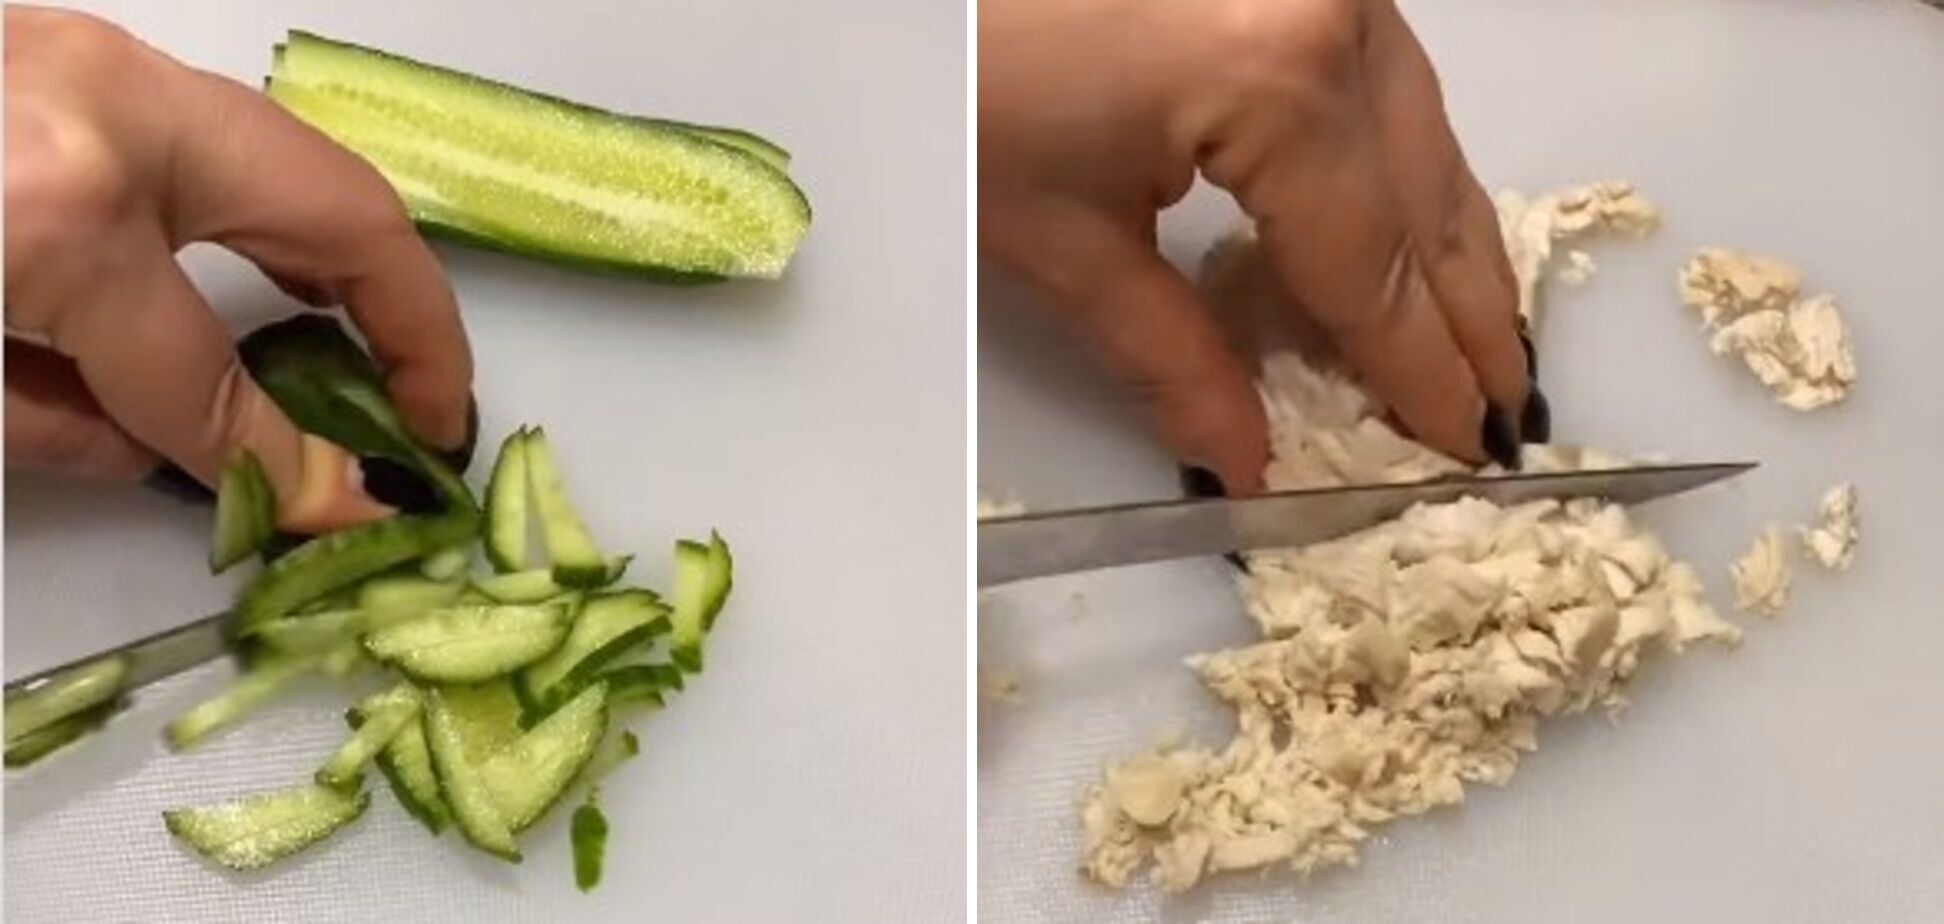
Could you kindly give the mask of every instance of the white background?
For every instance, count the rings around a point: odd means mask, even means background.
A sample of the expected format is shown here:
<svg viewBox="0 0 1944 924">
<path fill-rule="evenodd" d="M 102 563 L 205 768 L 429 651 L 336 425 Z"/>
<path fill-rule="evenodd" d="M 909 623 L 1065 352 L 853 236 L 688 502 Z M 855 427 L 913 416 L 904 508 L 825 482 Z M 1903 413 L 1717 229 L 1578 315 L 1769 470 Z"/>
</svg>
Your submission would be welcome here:
<svg viewBox="0 0 1944 924">
<path fill-rule="evenodd" d="M 454 833 L 429 840 L 375 777 L 372 809 L 354 826 L 285 866 L 245 877 L 212 871 L 167 837 L 157 812 L 304 780 L 341 737 L 343 698 L 321 685 L 191 755 L 168 756 L 156 732 L 168 715 L 220 686 L 229 668 L 208 669 L 156 693 L 92 744 L 6 782 L 6 921 L 612 921 L 955 920 L 966 908 L 964 625 L 965 10 L 955 3 L 794 3 L 130 2 L 90 4 L 181 59 L 256 84 L 287 27 L 344 37 L 615 109 L 748 127 L 784 143 L 816 211 L 813 229 L 783 282 L 672 290 L 441 247 L 474 341 L 485 436 L 479 479 L 499 438 L 520 422 L 544 423 L 599 541 L 641 554 L 633 578 L 664 587 L 672 539 L 720 528 L 737 552 L 737 587 L 710 646 L 708 669 L 669 711 L 638 723 L 645 751 L 603 787 L 612 830 L 606 883 L 591 897 L 573 891 L 563 812 L 525 836 L 526 863 L 510 868 L 465 847 Z M 140 493 L 11 476 L 6 486 L 6 674 L 11 677 L 221 608 L 231 590 L 203 570 L 209 513 Z M 261 317 L 293 307 L 245 268 L 205 252 L 190 261 L 214 300 L 236 316 Z"/>
</svg>

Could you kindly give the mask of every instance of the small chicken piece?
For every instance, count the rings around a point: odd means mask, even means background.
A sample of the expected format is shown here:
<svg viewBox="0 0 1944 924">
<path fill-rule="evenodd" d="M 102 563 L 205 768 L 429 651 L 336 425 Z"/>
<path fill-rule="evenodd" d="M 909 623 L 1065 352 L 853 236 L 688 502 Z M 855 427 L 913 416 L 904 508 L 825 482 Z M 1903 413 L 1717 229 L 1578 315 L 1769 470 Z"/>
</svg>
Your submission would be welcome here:
<svg viewBox="0 0 1944 924">
<path fill-rule="evenodd" d="M 1748 552 L 1731 565 L 1731 573 L 1736 591 L 1736 609 L 1741 610 L 1756 610 L 1768 616 L 1777 615 L 1787 604 L 1792 577 L 1784 558 L 1782 532 L 1771 524 L 1762 532 Z"/>
<path fill-rule="evenodd" d="M 1846 571 L 1854 562 L 1856 544 L 1858 540 L 1857 496 L 1854 484 L 1842 483 L 1829 489 L 1823 496 L 1819 506 L 1820 522 L 1815 526 L 1801 528 L 1801 539 L 1810 558 L 1830 571 Z"/>
<path fill-rule="evenodd" d="M 1678 280 L 1682 301 L 1702 312 L 1704 327 L 1713 331 L 1709 346 L 1716 355 L 1736 355 L 1784 405 L 1807 412 L 1845 399 L 1857 379 L 1857 367 L 1846 326 L 1834 297 L 1825 293 L 1801 298 L 1801 275 L 1795 268 L 1775 258 L 1712 248 L 1702 250 L 1682 267 Z"/>
</svg>

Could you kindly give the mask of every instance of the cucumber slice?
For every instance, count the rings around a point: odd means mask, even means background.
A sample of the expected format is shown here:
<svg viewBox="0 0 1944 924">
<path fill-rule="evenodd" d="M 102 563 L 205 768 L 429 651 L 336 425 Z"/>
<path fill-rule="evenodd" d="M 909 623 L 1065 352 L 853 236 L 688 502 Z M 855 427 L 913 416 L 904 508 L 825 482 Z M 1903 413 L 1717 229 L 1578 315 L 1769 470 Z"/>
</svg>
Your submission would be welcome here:
<svg viewBox="0 0 1944 924">
<path fill-rule="evenodd" d="M 347 713 L 347 720 L 353 724 L 354 733 L 326 762 L 316 774 L 316 783 L 348 791 L 361 787 L 364 769 L 420 712 L 420 701 L 415 690 L 408 684 L 402 684 L 397 688 L 371 697 Z"/>
<path fill-rule="evenodd" d="M 592 587 L 603 581 L 609 570 L 579 514 L 571 504 L 544 430 L 533 427 L 525 438 L 527 462 L 532 497 L 541 526 L 543 542 L 552 561 L 554 580 L 562 585 L 572 587 Z"/>
<path fill-rule="evenodd" d="M 441 794 L 461 832 L 471 844 L 493 855 L 517 864 L 522 858 L 505 816 L 483 783 L 479 766 L 468 754 L 467 725 L 448 703 L 446 691 L 432 690 L 426 696 L 424 721 L 429 754 L 439 781 Z"/>
<path fill-rule="evenodd" d="M 568 591 L 555 581 L 551 567 L 500 574 L 478 579 L 473 586 L 486 596 L 503 603 L 531 603 L 555 597 Z M 607 572 L 597 587 L 610 586 L 622 577 L 633 559 L 633 555 L 617 555 L 607 559 Z"/>
<path fill-rule="evenodd" d="M 322 673 L 333 678 L 343 678 L 352 673 L 364 660 L 364 653 L 361 645 L 356 639 L 341 642 L 324 653 L 319 660 L 319 666 Z"/>
<path fill-rule="evenodd" d="M 540 817 L 566 790 L 596 752 L 606 729 L 605 686 L 596 682 L 479 767 L 479 778 L 511 831 L 522 831 Z"/>
<path fill-rule="evenodd" d="M 464 589 L 463 582 L 452 580 L 437 580 L 415 575 L 402 574 L 374 577 L 358 587 L 357 604 L 359 608 L 370 613 L 405 613 L 417 615 L 452 604 Z"/>
<path fill-rule="evenodd" d="M 122 700 L 110 700 L 98 703 L 8 740 L 4 754 L 4 765 L 10 769 L 23 768 L 76 741 L 105 724 L 121 707 Z"/>
<path fill-rule="evenodd" d="M 472 540 L 478 531 L 479 519 L 468 511 L 435 517 L 397 516 L 312 539 L 269 564 L 244 587 L 236 611 L 242 634 L 249 635 L 258 627 L 306 603 L 361 580 L 455 544 Z"/>
<path fill-rule="evenodd" d="M 528 567 L 528 470 L 526 446 L 527 429 L 523 427 L 503 441 L 494 465 L 486 493 L 486 519 L 485 542 L 487 557 L 498 572 L 519 572 Z"/>
<path fill-rule="evenodd" d="M 655 708 L 663 707 L 667 692 L 681 690 L 683 686 L 683 670 L 671 664 L 632 664 L 606 670 L 599 675 L 600 680 L 608 685 L 610 706 L 617 706 L 632 703 L 640 703 Z"/>
<path fill-rule="evenodd" d="M 209 565 L 211 573 L 220 573 L 259 550 L 276 531 L 276 499 L 259 460 L 247 450 L 224 468 L 219 484 Z"/>
<path fill-rule="evenodd" d="M 162 812 L 168 830 L 205 857 L 225 867 L 239 871 L 259 868 L 290 856 L 342 829 L 363 814 L 370 800 L 366 792 L 347 793 L 319 785 L 305 785 L 290 789 L 265 793 L 223 804 Z"/>
<path fill-rule="evenodd" d="M 433 768 L 426 738 L 422 716 L 415 716 L 398 732 L 378 755 L 376 761 L 401 805 L 435 836 L 442 832 L 450 817 L 449 811 L 440 793 L 439 781 Z"/>
<path fill-rule="evenodd" d="M 691 673 L 702 670 L 704 636 L 710 630 L 731 589 L 733 582 L 733 562 L 728 545 L 713 531 L 708 545 L 688 540 L 677 541 L 673 598 L 671 657 L 678 666 Z"/>
<path fill-rule="evenodd" d="M 533 713 L 544 716 L 593 680 L 597 671 L 628 650 L 668 631 L 667 609 L 653 593 L 641 589 L 589 597 L 582 606 L 566 640 L 554 652 L 520 672 L 520 681 L 527 702 L 538 707 Z"/>
<path fill-rule="evenodd" d="M 455 717 L 462 734 L 465 760 L 474 765 L 482 764 L 517 739 L 522 731 L 519 724 L 521 708 L 511 682 L 503 678 L 480 684 L 443 687 L 442 694 L 447 705 Z"/>
<path fill-rule="evenodd" d="M 499 677 L 542 658 L 559 646 L 567 635 L 571 613 L 568 607 L 558 603 L 527 606 L 454 606 L 433 611 L 424 616 L 370 633 L 364 643 L 371 656 L 424 683 L 472 683 Z"/>
<path fill-rule="evenodd" d="M 295 615 L 278 618 L 264 624 L 255 632 L 254 637 L 272 650 L 288 654 L 323 654 L 337 648 L 345 642 L 355 642 L 357 636 L 365 631 L 369 621 L 368 613 L 360 609 L 349 608 L 322 611 L 305 615 Z"/>
<path fill-rule="evenodd" d="M 272 655 L 261 660 L 220 694 L 195 706 L 171 722 L 166 729 L 167 741 L 176 750 L 186 749 L 211 733 L 233 723 L 261 705 L 297 677 L 319 666 L 319 658 L 310 656 Z"/>
<path fill-rule="evenodd" d="M 449 548 L 433 554 L 425 559 L 421 564 L 420 569 L 423 576 L 434 581 L 456 582 L 466 574 L 471 558 L 470 550 L 464 545 Z"/>
<path fill-rule="evenodd" d="M 608 823 L 599 807 L 596 795 L 590 792 L 588 800 L 575 811 L 571 819 L 570 833 L 576 884 L 579 890 L 585 893 L 597 887 L 602 875 L 608 831 Z"/>
<path fill-rule="evenodd" d="M 6 745 L 10 748 L 26 736 L 117 698 L 128 675 L 130 664 L 124 656 L 110 656 L 82 664 L 54 676 L 29 689 L 6 695 L 4 709 L 4 732 Z"/>
<path fill-rule="evenodd" d="M 810 224 L 810 205 L 787 175 L 722 132 L 711 137 L 661 121 L 613 114 L 445 68 L 294 31 L 267 84 L 269 98 L 370 161 L 394 186 L 423 231 L 536 258 L 675 281 L 702 281 L 731 277 L 775 278 L 781 274 Z"/>
</svg>

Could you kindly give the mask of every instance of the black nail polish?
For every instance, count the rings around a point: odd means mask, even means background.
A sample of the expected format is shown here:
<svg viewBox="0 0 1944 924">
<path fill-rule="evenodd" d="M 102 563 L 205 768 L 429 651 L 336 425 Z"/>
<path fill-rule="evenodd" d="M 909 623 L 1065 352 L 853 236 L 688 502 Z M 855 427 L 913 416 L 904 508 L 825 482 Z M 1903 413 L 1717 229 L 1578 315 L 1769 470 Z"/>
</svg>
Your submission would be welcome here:
<svg viewBox="0 0 1944 924">
<path fill-rule="evenodd" d="M 1527 333 L 1522 328 L 1517 335 L 1524 349 L 1528 378 L 1536 379 L 1538 368 L 1534 344 Z"/>
<path fill-rule="evenodd" d="M 1490 458 L 1508 470 L 1519 469 L 1519 440 L 1509 415 L 1496 403 L 1489 401 L 1481 423 L 1481 440 L 1483 448 Z"/>
<path fill-rule="evenodd" d="M 1520 417 L 1521 438 L 1528 444 L 1549 442 L 1551 437 L 1551 416 L 1549 402 L 1535 381 L 1530 388 L 1527 401 Z"/>
<path fill-rule="evenodd" d="M 378 501 L 408 513 L 422 514 L 439 512 L 443 506 L 438 493 L 429 482 L 416 471 L 407 466 L 387 458 L 376 456 L 359 457 L 364 490 Z"/>
<path fill-rule="evenodd" d="M 475 396 L 469 396 L 465 437 L 461 445 L 455 449 L 438 452 L 439 457 L 456 472 L 463 474 L 469 466 L 476 449 L 479 427 L 479 413 Z"/>
<path fill-rule="evenodd" d="M 1183 467 L 1180 471 L 1180 481 L 1185 495 L 1192 498 L 1213 498 L 1228 496 L 1220 477 L 1210 470 L 1198 467 Z M 1234 551 L 1223 554 L 1224 559 L 1238 570 L 1247 570 L 1240 553 Z"/>
<path fill-rule="evenodd" d="M 178 500 L 194 503 L 208 503 L 214 500 L 216 494 L 174 463 L 164 463 L 152 472 L 142 483 L 145 487 Z"/>
</svg>

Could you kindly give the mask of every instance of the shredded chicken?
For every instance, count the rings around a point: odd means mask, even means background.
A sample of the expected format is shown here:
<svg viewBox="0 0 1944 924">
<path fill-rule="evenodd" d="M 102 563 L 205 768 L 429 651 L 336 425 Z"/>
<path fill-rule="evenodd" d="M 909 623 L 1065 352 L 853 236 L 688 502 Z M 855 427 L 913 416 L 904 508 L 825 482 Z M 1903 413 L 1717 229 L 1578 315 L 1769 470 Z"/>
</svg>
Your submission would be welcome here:
<svg viewBox="0 0 1944 924">
<path fill-rule="evenodd" d="M 1792 577 L 1784 556 L 1784 546 L 1781 530 L 1772 525 L 1764 529 L 1747 552 L 1730 566 L 1736 597 L 1736 610 L 1754 610 L 1770 616 L 1778 615 L 1788 602 Z"/>
<path fill-rule="evenodd" d="M 1815 526 L 1802 528 L 1801 536 L 1805 550 L 1812 559 L 1828 570 L 1845 571 L 1853 564 L 1858 536 L 1857 497 L 1854 485 L 1843 483 L 1830 488 L 1822 497 L 1819 507 L 1820 520 Z"/>
<path fill-rule="evenodd" d="M 1803 297 L 1800 271 L 1776 258 L 1710 248 L 1698 252 L 1679 271 L 1678 286 L 1683 302 L 1701 312 L 1704 327 L 1712 332 L 1708 346 L 1717 355 L 1736 355 L 1785 406 L 1806 412 L 1844 400 L 1858 378 L 1850 339 L 1835 298 L 1827 293 Z"/>
</svg>

